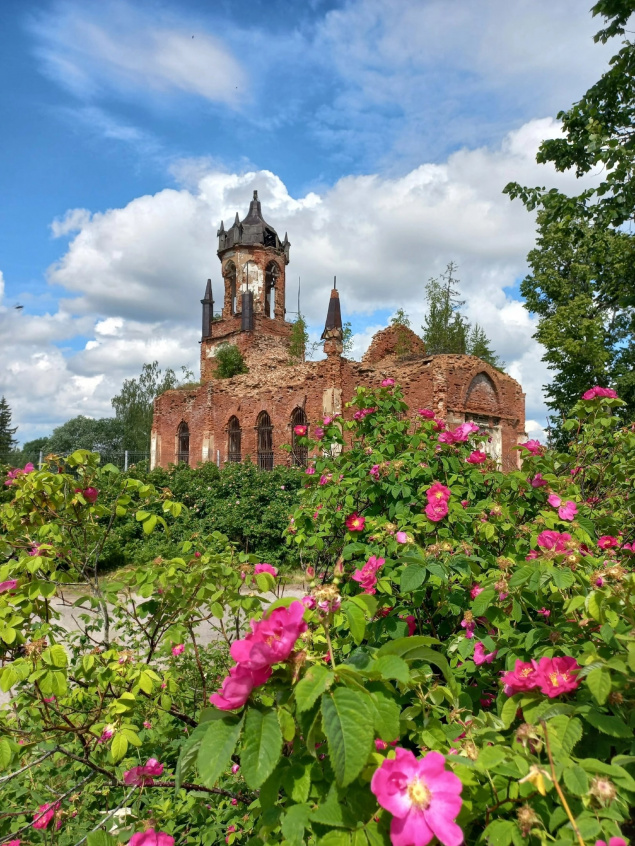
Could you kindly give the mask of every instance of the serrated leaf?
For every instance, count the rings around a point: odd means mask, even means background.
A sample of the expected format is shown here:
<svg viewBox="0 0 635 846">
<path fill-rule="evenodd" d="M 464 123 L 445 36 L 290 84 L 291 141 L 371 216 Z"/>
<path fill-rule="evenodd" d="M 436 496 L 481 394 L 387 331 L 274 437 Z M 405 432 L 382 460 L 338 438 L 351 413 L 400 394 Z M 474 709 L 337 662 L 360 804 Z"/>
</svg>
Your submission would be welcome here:
<svg viewBox="0 0 635 846">
<path fill-rule="evenodd" d="M 506 757 L 506 753 L 504 749 L 499 746 L 484 746 L 479 752 L 476 762 L 477 768 L 486 771 L 496 767 L 504 761 Z"/>
<path fill-rule="evenodd" d="M 631 728 L 618 717 L 602 714 L 596 711 L 591 711 L 584 717 L 591 725 L 607 735 L 619 738 L 632 738 L 633 732 Z"/>
<path fill-rule="evenodd" d="M 102 829 L 89 833 L 86 840 L 87 846 L 116 846 L 117 842 L 118 842 L 116 838 L 112 836 Z"/>
<path fill-rule="evenodd" d="M 493 601 L 496 595 L 496 591 L 492 589 L 486 589 L 480 593 L 472 603 L 471 611 L 475 617 L 483 616 Z"/>
<path fill-rule="evenodd" d="M 427 573 L 426 568 L 416 565 L 411 565 L 406 567 L 401 571 L 400 580 L 400 588 L 402 593 L 408 593 L 414 591 L 424 583 Z"/>
<path fill-rule="evenodd" d="M 4 770 L 8 767 L 11 762 L 13 755 L 10 743 L 6 737 L 2 737 L 0 740 L 0 769 Z"/>
<path fill-rule="evenodd" d="M 255 575 L 255 580 L 259 590 L 264 593 L 274 592 L 275 587 L 275 581 L 271 573 L 263 572 Z"/>
<path fill-rule="evenodd" d="M 589 791 L 589 781 L 586 772 L 580 767 L 576 765 L 566 768 L 563 772 L 563 776 L 566 787 L 571 793 L 577 796 L 583 796 Z"/>
<path fill-rule="evenodd" d="M 410 681 L 410 674 L 408 665 L 401 657 L 394 655 L 383 655 L 376 660 L 370 667 L 371 672 L 379 674 L 383 679 L 394 679 L 405 684 Z"/>
<path fill-rule="evenodd" d="M 597 702 L 601 705 L 605 703 L 611 691 L 611 680 L 610 673 L 602 667 L 597 667 L 587 675 L 586 680 L 588 686 Z"/>
<path fill-rule="evenodd" d="M 286 793 L 295 802 L 302 803 L 307 801 L 309 794 L 311 782 L 311 770 L 313 763 L 312 759 L 308 759 L 302 763 L 298 762 L 294 763 L 290 766 L 285 768 L 282 778 L 282 783 Z"/>
<path fill-rule="evenodd" d="M 63 646 L 59 644 L 52 645 L 48 651 L 50 655 L 50 660 L 54 667 L 63 668 L 67 666 L 67 655 Z"/>
<path fill-rule="evenodd" d="M 277 714 L 275 710 L 261 711 L 255 708 L 250 708 L 247 714 L 241 756 L 241 763 L 242 773 L 249 787 L 253 789 L 260 787 L 273 771 L 281 755 L 283 739 Z"/>
<path fill-rule="evenodd" d="M 151 694 L 153 690 L 153 684 L 152 680 L 149 675 L 145 672 L 141 672 L 141 673 L 138 679 L 138 683 L 141 690 L 147 694 Z"/>
<path fill-rule="evenodd" d="M 365 765 L 371 750 L 373 739 L 373 714 L 365 694 L 343 687 L 339 687 L 329 693 L 322 695 L 321 706 L 323 722 L 323 729 L 328 741 L 328 752 L 335 774 L 337 782 L 340 786 L 346 786 L 353 781 Z"/>
<path fill-rule="evenodd" d="M 208 728 L 208 723 L 200 723 L 193 731 L 183 745 L 178 759 L 175 771 L 175 791 L 179 791 L 182 781 L 191 770 L 197 758 L 202 739 Z"/>
<path fill-rule="evenodd" d="M 282 818 L 281 825 L 282 832 L 286 841 L 291 846 L 302 846 L 304 839 L 304 831 L 308 824 L 310 809 L 309 805 L 303 804 L 293 805 L 287 810 Z"/>
<path fill-rule="evenodd" d="M 374 729 L 376 734 L 383 740 L 389 743 L 399 738 L 399 729 L 400 707 L 395 698 L 377 691 L 370 694 L 370 702 L 374 715 Z"/>
<path fill-rule="evenodd" d="M 547 729 L 554 756 L 562 754 L 568 757 L 581 738 L 583 733 L 582 724 L 577 718 L 571 718 L 565 715 L 557 715 L 546 722 Z"/>
<path fill-rule="evenodd" d="M 355 644 L 359 646 L 362 642 L 364 638 L 366 627 L 366 621 L 364 611 L 355 604 L 348 602 L 344 605 L 344 609 L 352 636 Z"/>
<path fill-rule="evenodd" d="M 244 719 L 226 716 L 222 718 L 205 723 L 206 730 L 201 740 L 197 758 L 199 774 L 205 786 L 213 788 L 220 777 L 227 768 L 237 744 Z"/>
<path fill-rule="evenodd" d="M 535 569 L 533 566 L 528 565 L 524 565 L 513 573 L 509 581 L 509 587 L 514 588 L 518 587 L 526 583 L 534 573 Z"/>
<path fill-rule="evenodd" d="M 115 764 L 124 757 L 128 749 L 128 740 L 123 733 L 116 733 L 112 740 L 110 750 L 113 761 Z"/>
<path fill-rule="evenodd" d="M 572 572 L 568 569 L 562 569 L 554 568 L 553 575 L 553 581 L 557 588 L 562 590 L 567 589 L 573 585 L 575 580 Z"/>
<path fill-rule="evenodd" d="M 290 712 L 284 708 L 279 708 L 277 713 L 284 741 L 288 742 L 292 741 L 295 736 L 296 728 L 294 719 Z"/>
<path fill-rule="evenodd" d="M 511 697 L 506 700 L 503 705 L 501 711 L 501 719 L 506 729 L 510 728 L 516 717 L 518 709 L 518 699 Z"/>
<path fill-rule="evenodd" d="M 332 684 L 333 678 L 333 673 L 325 667 L 321 665 L 313 665 L 295 687 L 295 697 L 298 711 L 302 712 L 310 709 L 317 700 L 328 688 Z"/>
<path fill-rule="evenodd" d="M 489 846 L 508 846 L 513 842 L 514 829 L 518 829 L 514 821 L 508 820 L 502 820 L 498 819 L 490 823 L 485 830 L 484 835 Z"/>
</svg>

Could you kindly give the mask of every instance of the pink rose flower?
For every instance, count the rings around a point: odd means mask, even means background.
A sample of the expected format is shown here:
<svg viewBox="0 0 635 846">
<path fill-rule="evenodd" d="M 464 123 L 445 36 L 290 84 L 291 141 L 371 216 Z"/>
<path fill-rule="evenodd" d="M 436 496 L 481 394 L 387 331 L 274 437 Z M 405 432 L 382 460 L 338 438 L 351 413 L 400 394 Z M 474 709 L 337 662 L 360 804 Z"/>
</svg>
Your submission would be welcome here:
<svg viewBox="0 0 635 846">
<path fill-rule="evenodd" d="M 301 600 L 302 604 L 309 610 L 313 610 L 317 607 L 317 603 L 314 597 L 310 595 L 305 595 Z"/>
<path fill-rule="evenodd" d="M 4 846 L 20 846 L 21 841 L 18 839 L 14 839 L 4 844 Z"/>
<path fill-rule="evenodd" d="M 603 587 L 604 583 L 604 579 L 602 577 L 598 577 L 595 581 L 595 585 L 598 587 Z"/>
<path fill-rule="evenodd" d="M 388 743 L 380 739 L 375 739 L 374 744 L 375 742 L 375 747 L 378 752 L 385 751 L 388 747 Z"/>
<path fill-rule="evenodd" d="M 183 653 L 185 649 L 185 645 L 183 644 L 178 644 L 172 648 L 172 656 L 177 657 Z"/>
<path fill-rule="evenodd" d="M 620 542 L 618 538 L 611 536 L 601 536 L 598 541 L 598 546 L 604 550 L 618 547 Z"/>
<path fill-rule="evenodd" d="M 7 472 L 7 479 L 4 484 L 8 486 L 12 485 L 17 477 L 23 475 L 27 475 L 35 470 L 34 465 L 30 462 L 25 465 L 25 468 L 16 468 Z"/>
<path fill-rule="evenodd" d="M 564 505 L 559 508 L 558 511 L 559 517 L 563 520 L 569 521 L 573 520 L 576 515 L 578 510 L 575 502 L 571 501 L 567 501 Z"/>
<path fill-rule="evenodd" d="M 538 662 L 535 675 L 536 683 L 542 693 L 551 699 L 576 689 L 580 683 L 577 674 L 581 668 L 573 657 L 566 656 L 553 658 L 542 657 Z"/>
<path fill-rule="evenodd" d="M 327 474 L 325 475 L 321 475 L 321 476 L 319 480 L 319 485 L 326 485 L 330 480 L 332 478 L 331 474 Z"/>
<path fill-rule="evenodd" d="M 310 466 L 306 468 L 305 473 L 305 474 L 310 475 L 314 475 L 316 471 L 315 468 L 315 467 Z"/>
<path fill-rule="evenodd" d="M 538 536 L 537 541 L 538 545 L 548 550 L 552 550 L 558 553 L 563 553 L 567 551 L 566 543 L 572 540 L 570 533 L 561 533 L 549 530 L 545 530 Z"/>
<path fill-rule="evenodd" d="M 164 765 L 155 758 L 148 759 L 144 768 L 147 774 L 151 776 L 159 776 L 163 774 Z"/>
<path fill-rule="evenodd" d="M 472 599 L 476 599 L 476 598 L 479 594 L 483 592 L 484 588 L 478 585 L 473 585 L 470 591 L 470 595 Z"/>
<path fill-rule="evenodd" d="M 420 416 L 426 419 L 434 419 L 435 415 L 434 412 L 428 409 L 418 409 L 417 412 Z"/>
<path fill-rule="evenodd" d="M 448 508 L 447 501 L 440 501 L 436 503 L 429 501 L 425 508 L 425 513 L 429 520 L 433 522 L 438 522 L 448 515 Z"/>
<path fill-rule="evenodd" d="M 611 837 L 608 846 L 628 846 L 628 844 L 623 838 L 619 837 Z M 595 846 L 607 846 L 606 842 L 602 840 L 597 840 Z M 12 846 L 9 843 L 8 846 Z"/>
<path fill-rule="evenodd" d="M 542 476 L 542 474 L 538 473 L 534 477 L 530 482 L 531 486 L 535 488 L 541 487 L 547 485 L 548 483 Z"/>
<path fill-rule="evenodd" d="M 241 665 L 237 665 L 229 669 L 229 675 L 225 678 L 219 691 L 209 697 L 210 703 L 221 710 L 232 710 L 242 707 L 247 701 L 253 689 L 264 684 L 271 674 L 271 666 L 253 672 Z"/>
<path fill-rule="evenodd" d="M 486 653 L 484 645 L 482 642 L 476 642 L 474 649 L 474 654 L 473 658 L 474 662 L 477 666 L 487 663 L 492 663 L 497 654 L 497 650 L 491 653 Z"/>
<path fill-rule="evenodd" d="M 527 450 L 531 454 L 535 456 L 542 454 L 544 448 L 537 439 L 533 439 L 519 445 L 522 448 Z"/>
<path fill-rule="evenodd" d="M 474 635 L 474 630 L 477 624 L 472 620 L 468 621 L 468 620 L 463 619 L 461 623 L 461 627 L 465 629 L 466 637 L 468 639 L 472 639 Z"/>
<path fill-rule="evenodd" d="M 196 558 L 200 558 L 201 556 L 201 552 L 197 551 L 194 553 L 194 557 Z"/>
<path fill-rule="evenodd" d="M 502 678 L 505 694 L 511 696 L 519 692 L 525 692 L 536 688 L 538 683 L 536 677 L 536 668 L 532 662 L 524 662 L 516 659 L 514 670 L 503 673 Z"/>
<path fill-rule="evenodd" d="M 543 607 L 544 608 L 537 610 L 537 614 L 541 615 L 546 618 L 550 617 L 551 611 Z"/>
<path fill-rule="evenodd" d="M 474 450 L 466 459 L 466 463 L 476 464 L 480 464 L 484 463 L 487 459 L 487 454 L 480 450 Z"/>
<path fill-rule="evenodd" d="M 345 522 L 348 530 L 357 532 L 359 531 L 363 531 L 365 526 L 365 517 L 361 516 L 355 512 L 347 517 Z"/>
<path fill-rule="evenodd" d="M 39 806 L 38 811 L 34 813 L 32 827 L 34 828 L 43 830 L 47 828 L 49 824 L 53 819 L 60 806 L 59 802 Z"/>
<path fill-rule="evenodd" d="M 461 424 L 451 431 L 455 443 L 466 442 L 470 434 L 478 433 L 479 429 L 479 425 L 469 421 Z"/>
<path fill-rule="evenodd" d="M 364 593 L 373 595 L 376 592 L 377 572 L 385 562 L 385 559 L 371 556 L 362 568 L 355 571 L 352 576 L 352 579 L 359 583 L 364 588 Z"/>
<path fill-rule="evenodd" d="M 147 721 L 147 720 L 143 722 L 143 725 L 146 730 L 150 730 L 153 728 L 151 722 Z"/>
<path fill-rule="evenodd" d="M 445 758 L 436 751 L 428 752 L 423 758 L 417 759 L 411 751 L 397 746 L 394 759 L 385 759 L 373 775 L 370 788 L 377 798 L 378 804 L 392 814 L 390 836 L 393 846 L 426 846 L 435 837 L 444 846 L 459 846 L 463 841 L 463 832 L 455 821 L 461 809 L 462 801 L 460 796 L 462 785 L 460 779 L 453 773 L 445 768 Z"/>
<path fill-rule="evenodd" d="M 129 846 L 174 846 L 176 839 L 164 832 L 158 832 L 151 828 L 145 831 L 136 833 L 129 839 Z"/>
<path fill-rule="evenodd" d="M 380 465 L 376 464 L 371 467 L 369 474 L 375 481 L 378 481 L 380 477 L 379 468 L 379 466 Z"/>
<path fill-rule="evenodd" d="M 438 437 L 438 442 L 453 445 L 455 441 L 453 434 L 450 432 L 442 432 Z"/>
<path fill-rule="evenodd" d="M 234 775 L 238 773 L 240 769 L 240 765 L 238 764 L 233 764 L 231 768 L 231 771 Z"/>
<path fill-rule="evenodd" d="M 103 729 L 101 734 L 100 741 L 104 742 L 111 739 L 115 732 L 114 726 L 110 725 L 106 725 Z"/>
<path fill-rule="evenodd" d="M 306 425 L 298 425 L 294 426 L 294 433 L 298 436 L 306 436 L 308 431 L 308 426 Z"/>
<path fill-rule="evenodd" d="M 124 773 L 124 784 L 131 786 L 153 785 L 153 777 L 159 777 L 163 772 L 164 765 L 153 758 L 149 758 L 145 766 L 137 766 L 132 768 Z"/>
<path fill-rule="evenodd" d="M 318 426 L 319 427 L 315 427 L 314 432 L 314 437 L 319 440 L 321 440 L 324 436 L 324 430 L 323 428 Z"/>
<path fill-rule="evenodd" d="M 446 502 L 450 499 L 451 493 L 450 489 L 436 480 L 428 489 L 426 492 L 426 496 L 429 502 Z"/>
<path fill-rule="evenodd" d="M 416 633 L 417 626 L 416 619 L 414 615 L 408 615 L 405 619 L 408 626 L 408 636 L 411 637 Z"/>
<path fill-rule="evenodd" d="M 82 491 L 82 493 L 87 502 L 91 504 L 94 504 L 98 498 L 99 492 L 96 488 L 92 487 L 88 487 Z"/>
<path fill-rule="evenodd" d="M 287 607 L 276 608 L 260 621 L 251 621 L 252 631 L 244 638 L 236 641 L 231 645 L 230 654 L 237 664 L 251 671 L 269 670 L 275 664 L 287 661 L 299 636 L 308 629 L 303 619 L 305 608 L 302 602 L 296 600 Z"/>
<path fill-rule="evenodd" d="M 560 506 L 561 504 L 561 499 L 558 495 L 554 494 L 550 494 L 548 498 L 548 502 L 551 506 L 556 508 Z"/>
<path fill-rule="evenodd" d="M 591 400 L 599 398 L 617 398 L 618 396 L 616 392 L 612 389 L 595 386 L 585 392 L 582 396 L 582 400 Z"/>
<path fill-rule="evenodd" d="M 17 587 L 17 580 L 11 579 L 0 583 L 0 593 L 1 593 L 13 590 Z"/>
<path fill-rule="evenodd" d="M 273 566 L 267 563 L 257 563 L 254 568 L 254 574 L 264 573 L 268 573 L 275 578 L 278 574 L 278 570 Z"/>
<path fill-rule="evenodd" d="M 381 383 L 381 387 L 391 387 L 395 385 L 395 380 L 392 378 L 385 378 Z"/>
<path fill-rule="evenodd" d="M 323 422 L 324 426 L 328 426 L 333 420 L 334 418 L 330 416 L 326 416 L 323 418 Z"/>
<path fill-rule="evenodd" d="M 395 537 L 396 541 L 401 544 L 404 544 L 408 542 L 408 537 L 406 532 L 404 531 L 400 531 L 396 532 Z"/>
<path fill-rule="evenodd" d="M 463 508 L 467 508 L 469 504 L 470 503 L 466 500 L 462 500 L 461 503 L 461 504 Z"/>
</svg>

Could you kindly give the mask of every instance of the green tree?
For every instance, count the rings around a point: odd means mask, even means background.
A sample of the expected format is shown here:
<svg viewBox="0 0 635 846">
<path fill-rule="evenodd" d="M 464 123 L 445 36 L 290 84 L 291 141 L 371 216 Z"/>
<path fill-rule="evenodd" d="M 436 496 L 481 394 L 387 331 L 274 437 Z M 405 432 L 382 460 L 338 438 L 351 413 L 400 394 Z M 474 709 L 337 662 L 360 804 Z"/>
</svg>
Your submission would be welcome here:
<svg viewBox="0 0 635 846">
<path fill-rule="evenodd" d="M 4 395 L 0 400 L 0 454 L 6 455 L 12 452 L 17 445 L 17 441 L 14 437 L 18 427 L 11 427 L 12 417 L 12 413 Z"/>
<path fill-rule="evenodd" d="M 623 303 L 623 291 L 635 289 L 635 240 L 628 234 L 578 219 L 560 223 L 552 222 L 543 210 L 538 214 L 539 234 L 536 247 L 527 257 L 532 272 L 521 283 L 521 292 L 526 299 L 526 307 L 540 318 L 534 337 L 546 348 L 544 359 L 555 376 L 545 388 L 548 406 L 553 412 L 554 441 L 561 444 L 559 421 L 588 387 L 596 384 L 614 386 L 627 404 L 619 411 L 624 420 L 631 420 L 635 414 L 635 309 Z"/>
<path fill-rule="evenodd" d="M 428 309 L 423 327 L 423 337 L 428 353 L 432 355 L 443 354 L 465 354 L 467 347 L 467 340 L 469 325 L 460 312 L 460 308 L 464 305 L 464 301 L 459 299 L 459 291 L 455 286 L 459 284 L 459 280 L 455 278 L 456 265 L 451 261 L 439 279 L 431 278 L 425 287 Z"/>
<path fill-rule="evenodd" d="M 179 380 L 174 370 L 168 367 L 164 372 L 159 368 L 158 361 L 144 364 L 139 378 L 125 379 L 120 392 L 110 400 L 122 429 L 121 449 L 137 452 L 145 452 L 149 451 L 154 399 L 165 391 L 179 387 Z M 193 374 L 183 366 L 182 381 L 192 380 Z"/>
<path fill-rule="evenodd" d="M 227 343 L 222 343 L 217 349 L 215 355 L 215 367 L 214 374 L 216 378 L 231 378 L 234 376 L 247 373 L 248 369 L 241 353 L 237 346 Z"/>
<path fill-rule="evenodd" d="M 476 324 L 470 328 L 467 340 L 467 353 L 477 357 L 487 362 L 499 370 L 503 368 L 503 363 L 492 348 L 491 343 L 485 332 L 479 324 Z"/>
<path fill-rule="evenodd" d="M 306 358 L 306 351 L 309 338 L 306 322 L 302 314 L 298 314 L 297 318 L 292 325 L 289 350 L 290 362 L 292 364 L 305 362 Z"/>
<path fill-rule="evenodd" d="M 406 328 L 411 328 L 411 322 L 408 315 L 403 308 L 399 308 L 395 314 L 390 321 L 391 326 L 402 326 Z"/>
<path fill-rule="evenodd" d="M 46 444 L 46 449 L 48 453 L 64 456 L 68 455 L 79 449 L 84 449 L 106 455 L 123 451 L 123 429 L 122 422 L 116 418 L 108 418 L 94 419 L 79 415 L 54 429 Z"/>
<path fill-rule="evenodd" d="M 24 443 L 21 450 L 22 461 L 25 463 L 30 462 L 35 465 L 39 462 L 40 452 L 44 456 L 50 452 L 48 447 L 49 441 L 49 437 L 41 437 Z"/>
<path fill-rule="evenodd" d="M 352 352 L 353 346 L 353 332 L 351 324 L 348 320 L 343 325 L 343 348 L 342 353 L 344 357 L 348 356 Z"/>
<path fill-rule="evenodd" d="M 621 49 L 611 58 L 609 70 L 569 109 L 558 114 L 564 137 L 546 140 L 541 144 L 537 157 L 538 163 L 551 163 L 561 172 L 573 169 L 578 178 L 590 173 L 601 174 L 601 182 L 571 198 L 555 189 L 548 190 L 544 187 L 528 188 L 512 182 L 504 189 L 513 198 L 519 196 L 529 209 L 544 207 L 546 223 L 571 218 L 592 220 L 603 228 L 620 225 L 635 215 L 635 42 L 628 37 L 633 32 L 626 29 L 626 24 L 635 7 L 633 0 L 601 0 L 592 7 L 592 15 L 603 17 L 606 24 L 595 36 L 595 41 L 605 43 L 612 37 L 621 37 Z"/>
</svg>

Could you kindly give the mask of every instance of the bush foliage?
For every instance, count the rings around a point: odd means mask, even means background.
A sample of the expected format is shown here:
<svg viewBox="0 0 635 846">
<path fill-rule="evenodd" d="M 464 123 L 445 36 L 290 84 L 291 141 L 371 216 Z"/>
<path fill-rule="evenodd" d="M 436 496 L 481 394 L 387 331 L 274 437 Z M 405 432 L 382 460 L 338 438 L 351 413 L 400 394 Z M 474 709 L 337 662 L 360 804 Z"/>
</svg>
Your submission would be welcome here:
<svg viewBox="0 0 635 846">
<path fill-rule="evenodd" d="M 567 452 L 554 453 L 531 441 L 521 448 L 523 468 L 503 475 L 481 449 L 480 435 L 467 423 L 451 432 L 426 409 L 408 411 L 399 389 L 388 379 L 379 391 L 357 390 L 353 422 L 327 420 L 285 541 L 298 557 L 311 553 L 307 595 L 286 597 L 276 569 L 235 548 L 220 534 L 184 542 L 177 556 L 125 571 L 119 580 L 98 580 L 99 560 L 113 526 L 133 515 L 145 536 L 170 528 L 183 518 L 176 488 L 126 476 L 80 451 L 62 463 L 7 478 L 14 499 L 1 507 L 3 564 L 0 568 L 0 633 L 3 662 L 0 684 L 13 703 L 0 714 L 0 764 L 5 770 L 0 838 L 73 844 L 88 834 L 88 846 L 130 841 L 132 846 L 213 843 L 367 846 L 422 844 L 623 844 L 632 833 L 635 798 L 635 634 L 633 573 L 635 430 L 614 424 L 620 401 L 605 390 L 579 402 L 565 427 L 573 439 Z M 59 623 L 62 601 L 72 605 L 79 628 L 69 633 Z"/>
</svg>

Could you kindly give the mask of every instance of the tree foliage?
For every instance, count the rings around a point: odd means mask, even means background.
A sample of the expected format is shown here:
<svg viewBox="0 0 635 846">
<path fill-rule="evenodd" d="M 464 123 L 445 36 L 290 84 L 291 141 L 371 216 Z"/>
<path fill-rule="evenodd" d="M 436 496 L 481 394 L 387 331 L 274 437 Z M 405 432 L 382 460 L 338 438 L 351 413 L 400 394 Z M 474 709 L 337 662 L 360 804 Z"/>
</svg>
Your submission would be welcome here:
<svg viewBox="0 0 635 846">
<path fill-rule="evenodd" d="M 222 343 L 216 350 L 214 358 L 215 362 L 215 367 L 214 374 L 216 378 L 228 378 L 249 372 L 243 357 L 237 346 L 227 343 Z"/>
<path fill-rule="evenodd" d="M 105 456 L 122 451 L 123 447 L 124 429 L 122 421 L 117 418 L 107 418 L 95 419 L 80 415 L 56 427 L 42 448 L 45 453 L 54 453 L 58 455 L 69 455 L 77 449 L 82 449 L 100 453 Z"/>
<path fill-rule="evenodd" d="M 309 335 L 305 319 L 302 314 L 298 314 L 292 326 L 289 349 L 289 357 L 292 364 L 305 362 L 306 358 L 306 351 L 309 340 Z"/>
<path fill-rule="evenodd" d="M 135 452 L 149 452 L 153 413 L 153 403 L 155 398 L 166 391 L 179 387 L 179 380 L 174 370 L 168 367 L 164 372 L 159 368 L 158 361 L 144 364 L 139 377 L 125 380 L 119 393 L 111 401 L 117 420 L 122 428 L 121 448 Z M 183 366 L 181 381 L 190 381 L 194 375 Z"/>
<path fill-rule="evenodd" d="M 14 450 L 17 445 L 17 441 L 14 436 L 18 427 L 11 427 L 12 417 L 11 408 L 3 395 L 0 399 L 0 454 L 7 455 Z"/>
</svg>

